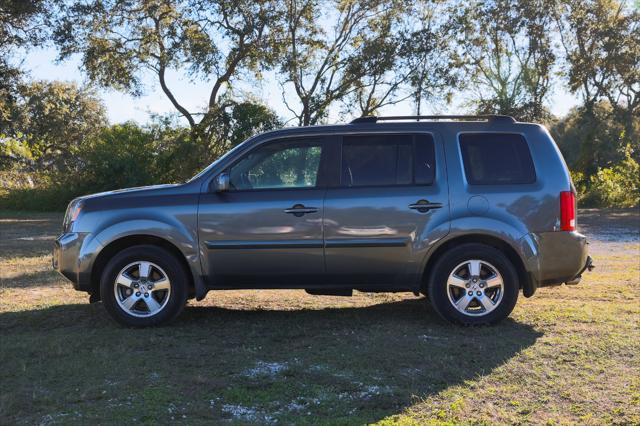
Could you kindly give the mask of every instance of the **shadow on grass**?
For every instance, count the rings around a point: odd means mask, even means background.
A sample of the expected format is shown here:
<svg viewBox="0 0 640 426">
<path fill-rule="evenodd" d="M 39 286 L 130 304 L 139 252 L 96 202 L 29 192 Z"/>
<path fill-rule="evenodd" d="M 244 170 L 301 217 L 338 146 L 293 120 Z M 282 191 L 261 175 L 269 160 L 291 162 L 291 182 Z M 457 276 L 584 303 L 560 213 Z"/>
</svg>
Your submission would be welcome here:
<svg viewBox="0 0 640 426">
<path fill-rule="evenodd" d="M 114 415 L 101 400 L 108 397 L 111 404 L 122 404 L 124 412 L 147 412 L 155 422 L 166 420 L 168 404 L 183 409 L 191 422 L 219 419 L 240 420 L 236 412 L 251 412 L 250 422 L 264 423 L 274 419 L 297 422 L 304 416 L 311 422 L 345 419 L 359 423 L 372 421 L 398 413 L 418 400 L 489 373 L 535 342 L 541 334 L 529 326 L 509 319 L 494 327 L 462 328 L 444 324 L 425 307 L 424 300 L 411 299 L 365 307 L 330 308 L 319 310 L 238 310 L 215 307 L 187 307 L 181 317 L 171 326 L 140 330 L 119 327 L 110 320 L 100 305 L 65 305 L 39 310 L 0 314 L 0 331 L 4 339 L 0 353 L 4 366 L 3 380 L 14 392 L 0 400 L 6 418 L 14 420 L 38 420 L 38 416 L 63 407 L 83 414 L 85 420 L 94 415 L 106 421 Z M 34 382 L 48 391 L 46 402 L 32 399 Z M 154 389 L 153 397 L 145 398 L 142 389 Z M 75 388 L 71 399 L 66 392 Z M 243 407 L 235 412 L 227 407 Z"/>
</svg>

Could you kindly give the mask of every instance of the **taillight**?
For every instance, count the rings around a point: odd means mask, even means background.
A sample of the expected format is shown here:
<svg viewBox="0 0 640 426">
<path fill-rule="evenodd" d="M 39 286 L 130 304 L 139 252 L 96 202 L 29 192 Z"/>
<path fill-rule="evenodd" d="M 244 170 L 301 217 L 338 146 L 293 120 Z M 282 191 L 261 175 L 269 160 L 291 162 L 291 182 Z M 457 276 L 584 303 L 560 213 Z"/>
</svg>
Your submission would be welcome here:
<svg viewBox="0 0 640 426">
<path fill-rule="evenodd" d="M 574 231 L 576 223 L 576 213 L 575 194 L 570 191 L 564 191 L 560 193 L 560 227 L 562 231 Z"/>
</svg>

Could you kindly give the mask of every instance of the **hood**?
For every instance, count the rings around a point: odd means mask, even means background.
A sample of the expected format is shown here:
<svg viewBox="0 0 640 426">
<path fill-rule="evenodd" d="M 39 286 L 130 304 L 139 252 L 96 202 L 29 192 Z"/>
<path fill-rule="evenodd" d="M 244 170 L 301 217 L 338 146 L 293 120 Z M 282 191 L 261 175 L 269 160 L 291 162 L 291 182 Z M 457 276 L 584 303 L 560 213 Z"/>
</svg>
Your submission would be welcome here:
<svg viewBox="0 0 640 426">
<path fill-rule="evenodd" d="M 112 196 L 127 195 L 131 194 L 140 195 L 146 195 L 146 193 L 153 193 L 160 192 L 165 189 L 169 189 L 177 187 L 183 184 L 159 184 L 161 185 L 156 185 L 137 187 L 127 188 L 109 191 L 102 192 L 81 196 L 75 199 L 74 201 L 82 201 L 99 198 L 104 198 Z"/>
</svg>

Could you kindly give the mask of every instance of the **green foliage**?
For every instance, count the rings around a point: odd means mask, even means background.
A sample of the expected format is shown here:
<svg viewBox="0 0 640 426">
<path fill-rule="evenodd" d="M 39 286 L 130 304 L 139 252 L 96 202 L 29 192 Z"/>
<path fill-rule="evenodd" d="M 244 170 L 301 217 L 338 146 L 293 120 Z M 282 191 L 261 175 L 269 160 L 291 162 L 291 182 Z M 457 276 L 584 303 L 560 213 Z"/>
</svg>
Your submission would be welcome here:
<svg viewBox="0 0 640 426">
<path fill-rule="evenodd" d="M 78 176 L 65 176 L 63 181 L 85 192 L 96 192 L 122 188 L 154 184 L 156 157 L 154 142 L 150 133 L 132 123 L 126 123 L 122 125 L 115 125 L 104 129 L 96 138 L 91 141 L 79 158 L 83 166 Z M 73 185 L 71 180 L 80 182 Z"/>
<path fill-rule="evenodd" d="M 592 106 L 591 110 L 581 107 L 572 109 L 566 116 L 551 127 L 551 132 L 558 144 L 571 170 L 578 170 L 589 176 L 594 175 L 599 168 L 609 167 L 622 161 L 624 157 L 625 145 L 630 144 L 636 159 L 638 160 L 640 141 L 631 139 L 626 137 L 625 130 L 629 125 L 619 119 L 608 102 L 604 101 Z M 640 129 L 640 115 L 632 119 L 630 126 Z"/>
<path fill-rule="evenodd" d="M 20 138 L 14 138 L 0 135 L 0 171 L 12 170 L 15 162 L 30 162 L 33 158 L 32 152 L 27 143 Z"/>
<path fill-rule="evenodd" d="M 570 170 L 570 175 L 573 183 L 576 190 L 576 194 L 578 198 L 578 203 L 581 207 L 583 205 L 583 201 L 587 193 L 588 184 L 588 180 L 583 172 Z"/>
<path fill-rule="evenodd" d="M 284 35 L 280 64 L 281 82 L 285 103 L 299 125 L 313 125 L 322 123 L 329 113 L 330 106 L 339 101 L 345 102 L 348 110 L 359 109 L 362 114 L 373 113 L 377 108 L 390 103 L 388 99 L 399 87 L 387 74 L 400 69 L 394 67 L 394 48 L 399 38 L 390 31 L 403 19 L 411 16 L 407 11 L 406 2 L 396 0 L 389 2 L 378 0 L 336 0 L 324 2 L 306 0 L 301 2 L 285 2 Z M 289 105 L 287 91 L 295 98 L 296 106 Z M 329 28 L 324 23 L 323 18 L 332 22 Z"/>
<path fill-rule="evenodd" d="M 105 128 L 84 144 L 81 150 L 73 158 L 75 165 L 73 170 L 39 171 L 31 173 L 13 173 L 5 172 L 2 176 L 9 186 L 0 197 L 0 205 L 2 209 L 35 211 L 63 210 L 71 199 L 84 194 L 135 186 L 148 185 L 158 181 L 155 172 L 157 164 L 153 137 L 151 133 L 132 123 L 126 123 Z M 28 175 L 28 184 L 23 178 Z"/>
<path fill-rule="evenodd" d="M 603 207 L 629 207 L 639 205 L 640 170 L 638 166 L 640 142 L 635 136 L 628 137 L 627 128 L 634 128 L 636 136 L 640 127 L 640 116 L 633 116 L 629 122 L 617 113 L 608 101 L 601 101 L 588 108 L 584 106 L 572 109 L 564 118 L 553 125 L 551 131 L 572 171 L 572 179 L 577 190 L 580 206 Z"/>
<path fill-rule="evenodd" d="M 589 179 L 590 186 L 588 194 L 585 200 L 585 205 L 591 205 L 605 207 L 633 207 L 640 206 L 640 164 L 633 159 L 631 155 L 631 149 L 627 146 L 623 161 L 613 167 L 598 169 L 597 173 Z"/>
<path fill-rule="evenodd" d="M 631 7 L 619 0 L 566 0 L 560 3 L 559 12 L 560 29 L 567 55 L 568 87 L 575 92 L 582 91 L 585 98 L 585 103 L 588 107 L 602 97 L 606 98 L 614 108 L 631 112 L 640 107 L 640 98 L 638 90 L 640 83 L 640 9 Z"/>
<path fill-rule="evenodd" d="M 13 139 L 5 138 L 0 141 L 0 158 L 10 159 L 0 163 L 5 165 L 0 178 L 4 191 L 0 196 L 0 209 L 31 210 L 63 210 L 71 199 L 80 195 L 123 188 L 154 184 L 185 181 L 224 152 L 256 133 L 274 129 L 282 125 L 273 111 L 261 104 L 248 101 L 240 102 L 229 101 L 229 111 L 220 119 L 224 126 L 220 128 L 221 140 L 225 141 L 221 151 L 214 150 L 220 145 L 205 146 L 200 139 L 194 139 L 190 129 L 177 126 L 169 119 L 161 119 L 151 126 L 143 127 L 131 122 L 119 125 L 105 126 L 82 137 L 81 142 L 75 146 L 55 138 L 43 139 L 56 149 L 57 155 L 62 156 L 61 147 L 67 147 L 63 153 L 68 162 L 57 168 L 33 167 L 33 158 L 44 159 L 42 151 L 37 149 L 38 145 L 30 145 L 28 139 Z M 73 119 L 71 119 L 67 131 L 73 128 Z"/>
<path fill-rule="evenodd" d="M 34 188 L 25 187 L 15 188 L 8 190 L 0 190 L 0 209 L 4 210 L 25 211 L 40 211 L 44 212 L 53 211 L 64 211 L 70 200 L 81 194 L 74 188 L 70 188 L 63 186 L 42 184 L 44 183 L 40 181 L 41 186 Z"/>
<path fill-rule="evenodd" d="M 18 51 L 45 43 L 51 31 L 50 18 L 59 11 L 60 0 L 1 0 L 0 5 L 0 134 L 4 133 L 2 129 L 11 122 L 11 114 L 16 101 L 19 83 L 23 75 L 19 60 L 15 60 L 14 56 Z"/>
<path fill-rule="evenodd" d="M 9 120 L 0 126 L 0 135 L 5 135 L 0 141 L 0 168 L 7 169 L 13 162 L 28 166 L 26 170 L 34 170 L 56 172 L 68 171 L 76 169 L 76 157 L 88 141 L 107 125 L 106 111 L 102 102 L 92 90 L 80 87 L 73 83 L 36 81 L 19 85 L 14 102 L 9 111 Z"/>
<path fill-rule="evenodd" d="M 62 60 L 78 53 L 90 80 L 98 85 L 137 95 L 142 94 L 144 74 L 151 72 L 162 90 L 174 107 L 188 121 L 194 139 L 203 139 L 204 143 L 220 142 L 217 138 L 218 117 L 226 110 L 223 99 L 228 87 L 240 73 L 247 72 L 259 76 L 260 72 L 274 62 L 279 46 L 275 41 L 279 39 L 282 8 L 280 2 L 269 0 L 191 0 L 176 2 L 149 0 L 120 1 L 110 0 L 73 0 L 67 12 L 58 21 L 54 39 L 59 49 Z M 190 111 L 180 103 L 178 94 L 173 92 L 165 76 L 168 71 L 187 68 L 192 79 L 213 80 L 204 109 L 199 112 Z"/>
<path fill-rule="evenodd" d="M 203 145 L 192 138 L 189 129 L 182 127 L 173 127 L 169 122 L 156 123 L 148 130 L 153 140 L 153 148 L 155 152 L 155 156 L 149 154 L 149 159 L 154 159 L 154 175 L 155 183 L 183 182 L 195 174 L 197 170 L 201 169 L 207 158 Z"/>
<path fill-rule="evenodd" d="M 511 0 L 503 0 L 494 2 L 470 2 L 464 7 L 453 5 L 453 14 L 458 14 L 457 24 L 458 32 L 457 39 L 461 47 L 463 62 L 466 66 L 470 80 L 476 87 L 476 95 L 470 104 L 480 113 L 492 113 L 511 115 L 523 121 L 539 122 L 547 119 L 549 115 L 544 103 L 550 88 L 552 68 L 556 59 L 553 51 L 552 38 L 554 23 L 549 11 L 550 3 L 545 0 L 535 2 Z"/>
</svg>

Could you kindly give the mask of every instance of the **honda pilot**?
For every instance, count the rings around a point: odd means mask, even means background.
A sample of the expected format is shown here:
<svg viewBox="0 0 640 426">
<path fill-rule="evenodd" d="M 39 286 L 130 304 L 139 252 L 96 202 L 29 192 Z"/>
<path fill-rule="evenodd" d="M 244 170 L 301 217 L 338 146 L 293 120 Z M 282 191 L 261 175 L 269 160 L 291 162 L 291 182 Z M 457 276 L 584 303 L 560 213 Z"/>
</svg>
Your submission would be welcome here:
<svg viewBox="0 0 640 426">
<path fill-rule="evenodd" d="M 53 265 L 80 291 L 87 292 L 92 302 L 100 301 L 115 320 L 127 326 L 150 326 L 166 323 L 179 315 L 189 298 L 200 300 L 211 290 L 238 289 L 303 289 L 314 295 L 350 295 L 354 292 L 408 292 L 425 295 L 435 312 L 448 321 L 463 325 L 490 324 L 506 318 L 512 311 L 520 294 L 531 298 L 539 287 L 578 283 L 584 270 L 591 267 L 586 238 L 576 230 L 576 198 L 569 171 L 556 144 L 542 125 L 518 122 L 507 116 L 422 116 L 418 117 L 363 117 L 342 125 L 287 128 L 258 135 L 235 147 L 186 183 L 120 190 L 81 197 L 70 202 L 63 222 L 63 233 L 54 243 Z"/>
</svg>

